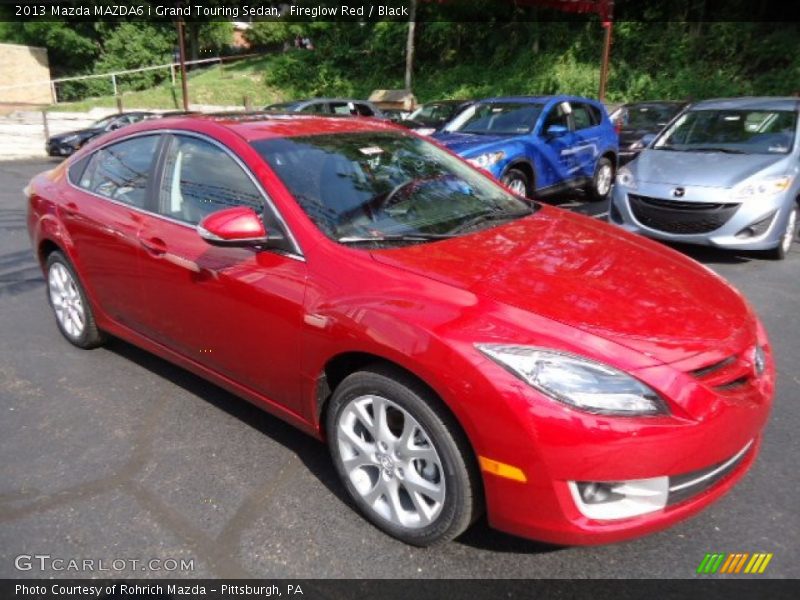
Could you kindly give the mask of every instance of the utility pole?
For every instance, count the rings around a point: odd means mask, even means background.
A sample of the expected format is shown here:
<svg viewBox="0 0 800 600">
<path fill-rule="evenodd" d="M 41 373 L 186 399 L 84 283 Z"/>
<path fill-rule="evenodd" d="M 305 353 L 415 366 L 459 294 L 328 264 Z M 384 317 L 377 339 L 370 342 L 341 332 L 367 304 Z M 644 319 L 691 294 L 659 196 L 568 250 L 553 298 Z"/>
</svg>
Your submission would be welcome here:
<svg viewBox="0 0 800 600">
<path fill-rule="evenodd" d="M 414 42 L 416 22 L 416 0 L 412 0 L 411 2 L 408 29 L 406 53 L 405 84 L 405 89 L 411 92 L 412 86 L 412 79 L 414 52 Z"/>
<path fill-rule="evenodd" d="M 184 111 L 189 111 L 188 92 L 188 87 L 186 70 L 185 57 L 184 26 L 183 18 L 179 18 L 176 24 L 178 33 L 179 49 L 179 59 L 182 87 L 183 107 Z"/>
<path fill-rule="evenodd" d="M 613 22 L 613 10 L 614 4 L 613 0 L 607 0 L 606 4 L 603 6 L 604 12 L 602 16 L 602 25 L 605 30 L 601 68 L 600 75 L 600 81 L 598 97 L 602 103 L 605 99 L 609 67 L 610 53 Z"/>
</svg>

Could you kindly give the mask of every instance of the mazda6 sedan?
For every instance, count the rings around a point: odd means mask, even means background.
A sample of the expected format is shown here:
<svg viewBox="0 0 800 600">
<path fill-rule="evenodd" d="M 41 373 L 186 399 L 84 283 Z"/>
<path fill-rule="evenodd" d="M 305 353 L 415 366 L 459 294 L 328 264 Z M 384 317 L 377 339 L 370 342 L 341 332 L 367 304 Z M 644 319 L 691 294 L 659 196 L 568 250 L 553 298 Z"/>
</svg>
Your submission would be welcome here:
<svg viewBox="0 0 800 600">
<path fill-rule="evenodd" d="M 29 235 L 46 277 L 49 300 L 62 335 L 78 348 L 94 348 L 110 335 L 129 341 L 197 374 L 327 442 L 336 469 L 355 506 L 378 528 L 408 543 L 423 546 L 454 539 L 485 511 L 492 527 L 522 536 L 562 544 L 608 543 L 661 529 L 706 507 L 732 488 L 755 461 L 774 390 L 774 367 L 769 343 L 757 316 L 739 293 L 704 267 L 661 245 L 598 221 L 523 199 L 442 147 L 406 129 L 375 120 L 291 115 L 185 117 L 144 122 L 95 140 L 58 167 L 36 177 L 27 187 Z"/>
</svg>

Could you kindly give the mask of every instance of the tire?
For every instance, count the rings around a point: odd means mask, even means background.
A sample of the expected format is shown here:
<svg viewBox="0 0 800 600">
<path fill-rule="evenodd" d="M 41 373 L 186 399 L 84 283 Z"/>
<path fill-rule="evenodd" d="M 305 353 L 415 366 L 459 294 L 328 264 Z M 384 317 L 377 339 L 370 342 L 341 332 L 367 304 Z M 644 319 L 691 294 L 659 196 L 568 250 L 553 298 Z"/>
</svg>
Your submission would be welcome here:
<svg viewBox="0 0 800 600">
<path fill-rule="evenodd" d="M 501 183 L 511 190 L 516 194 L 526 197 L 530 197 L 532 184 L 527 175 L 518 169 L 512 168 L 506 171 L 501 178 Z"/>
<path fill-rule="evenodd" d="M 48 292 L 48 299 L 60 331 L 68 341 L 79 348 L 88 349 L 101 345 L 105 340 L 105 336 L 97 327 L 92 310 L 85 292 L 75 271 L 71 264 L 61 252 L 53 251 L 46 260 L 46 276 Z"/>
<path fill-rule="evenodd" d="M 792 245 L 798 239 L 798 222 L 800 222 L 800 207 L 795 206 L 790 213 L 779 243 L 777 247 L 769 252 L 769 256 L 776 260 L 784 260 L 788 255 Z"/>
<path fill-rule="evenodd" d="M 591 182 L 587 191 L 589 198 L 593 201 L 601 201 L 606 199 L 610 195 L 614 177 L 614 167 L 612 161 L 605 157 L 603 157 L 598 160 Z"/>
<path fill-rule="evenodd" d="M 481 484 L 471 449 L 458 425 L 431 391 L 404 372 L 387 366 L 377 365 L 352 374 L 337 385 L 327 410 L 326 429 L 329 447 L 335 467 L 345 487 L 361 513 L 379 529 L 408 544 L 424 547 L 445 543 L 460 535 L 475 521 L 483 507 Z M 385 415 L 385 419 L 374 420 L 375 415 Z"/>
</svg>

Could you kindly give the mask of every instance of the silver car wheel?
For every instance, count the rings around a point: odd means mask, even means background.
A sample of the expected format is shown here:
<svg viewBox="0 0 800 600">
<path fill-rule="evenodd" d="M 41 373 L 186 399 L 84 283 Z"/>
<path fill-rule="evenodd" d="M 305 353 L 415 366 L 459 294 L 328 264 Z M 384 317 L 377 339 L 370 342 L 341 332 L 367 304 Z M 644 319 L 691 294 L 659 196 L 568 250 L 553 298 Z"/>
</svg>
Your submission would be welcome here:
<svg viewBox="0 0 800 600">
<path fill-rule="evenodd" d="M 441 513 L 445 499 L 445 479 L 441 460 L 428 434 L 410 413 L 392 401 L 377 395 L 365 395 L 351 399 L 341 411 L 337 425 L 337 439 L 339 452 L 345 472 L 356 491 L 374 512 L 393 524 L 412 529 L 418 529 L 431 524 Z"/>
<path fill-rule="evenodd" d="M 797 217 L 798 209 L 794 208 L 790 213 L 786 229 L 781 241 L 781 246 L 784 252 L 788 252 L 790 249 L 796 235 L 797 223 Z"/>
<path fill-rule="evenodd" d="M 82 335 L 86 324 L 86 316 L 82 300 L 75 281 L 66 267 L 60 263 L 56 262 L 51 265 L 48 274 L 48 286 L 50 299 L 57 319 L 62 328 L 69 337 L 77 339 Z"/>
<path fill-rule="evenodd" d="M 509 182 L 507 187 L 515 194 L 519 196 L 525 197 L 527 193 L 526 185 L 525 182 L 518 178 L 514 178 Z"/>
<path fill-rule="evenodd" d="M 612 180 L 612 167 L 607 164 L 602 164 L 597 174 L 596 183 L 596 192 L 598 196 L 606 196 L 610 191 Z"/>
</svg>

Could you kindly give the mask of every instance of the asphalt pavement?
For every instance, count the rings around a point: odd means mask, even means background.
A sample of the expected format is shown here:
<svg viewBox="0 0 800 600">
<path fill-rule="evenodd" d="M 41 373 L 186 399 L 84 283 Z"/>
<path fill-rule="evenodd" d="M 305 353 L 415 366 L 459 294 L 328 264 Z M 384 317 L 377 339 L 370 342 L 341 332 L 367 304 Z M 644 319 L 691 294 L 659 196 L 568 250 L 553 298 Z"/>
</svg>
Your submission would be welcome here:
<svg viewBox="0 0 800 600">
<path fill-rule="evenodd" d="M 0 577 L 121 577 L 486 578 L 691 577 L 707 552 L 769 552 L 775 554 L 764 576 L 800 578 L 800 472 L 797 467 L 800 445 L 800 244 L 786 261 L 775 262 L 757 255 L 690 248 L 679 248 L 727 278 L 747 296 L 764 320 L 774 346 L 779 374 L 775 407 L 758 462 L 732 493 L 691 520 L 660 533 L 626 543 L 596 547 L 555 548 L 495 532 L 481 521 L 458 540 L 438 549 L 414 549 L 383 535 L 354 511 L 336 477 L 325 446 L 241 400 L 187 372 L 117 339 L 94 351 L 77 350 L 60 337 L 46 300 L 44 282 L 29 246 L 22 189 L 32 175 L 56 164 L 45 159 L 0 163 L 0 474 Z M 15 568 L 28 564 L 20 555 L 95 561 L 93 571 Z M 563 207 L 600 216 L 608 207 L 577 199 L 560 199 Z M 112 560 L 160 561 L 152 571 L 130 562 L 116 571 Z M 166 570 L 174 566 L 169 560 L 191 562 L 193 569 Z M 97 571 L 100 562 L 112 571 Z"/>
</svg>

